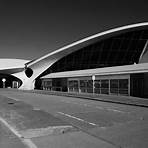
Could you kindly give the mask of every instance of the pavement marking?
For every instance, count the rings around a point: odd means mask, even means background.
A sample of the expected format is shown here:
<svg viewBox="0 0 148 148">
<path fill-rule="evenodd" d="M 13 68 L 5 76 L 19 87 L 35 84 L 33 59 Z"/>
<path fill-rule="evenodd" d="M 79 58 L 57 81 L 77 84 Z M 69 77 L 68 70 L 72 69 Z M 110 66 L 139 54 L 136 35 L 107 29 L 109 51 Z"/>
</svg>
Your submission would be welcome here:
<svg viewBox="0 0 148 148">
<path fill-rule="evenodd" d="M 0 116 L 0 121 L 8 128 L 14 133 L 17 137 L 22 138 L 22 135 L 18 133 L 20 132 L 17 131 L 11 126 L 2 118 Z"/>
<path fill-rule="evenodd" d="M 99 126 L 97 124 L 90 122 L 84 120 L 80 118 L 67 114 L 66 114 L 62 112 L 56 112 L 58 113 L 71 118 L 81 121 L 94 126 Z"/>
<path fill-rule="evenodd" d="M 33 143 L 31 139 L 23 139 L 23 142 L 28 146 L 30 147 L 28 148 L 37 148 L 37 146 Z"/>
<path fill-rule="evenodd" d="M 95 106 L 95 108 L 103 110 L 105 110 L 105 108 L 99 106 Z"/>
<path fill-rule="evenodd" d="M 122 113 L 126 113 L 123 111 L 119 111 L 121 110 L 107 108 L 106 110 L 111 111 Z"/>
<path fill-rule="evenodd" d="M 6 122 L 8 121 L 6 121 L 2 118 L 0 116 L 0 121 L 12 132 L 26 145 L 30 148 L 37 148 L 37 146 L 33 143 L 31 139 L 24 139 L 22 135 L 15 129 L 9 124 Z"/>
</svg>

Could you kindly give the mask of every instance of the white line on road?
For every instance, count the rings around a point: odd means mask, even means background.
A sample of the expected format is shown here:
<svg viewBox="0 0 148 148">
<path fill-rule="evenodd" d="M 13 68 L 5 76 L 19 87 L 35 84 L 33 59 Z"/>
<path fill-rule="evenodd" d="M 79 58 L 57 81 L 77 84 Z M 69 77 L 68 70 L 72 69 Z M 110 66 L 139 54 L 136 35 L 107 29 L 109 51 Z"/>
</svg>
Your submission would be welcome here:
<svg viewBox="0 0 148 148">
<path fill-rule="evenodd" d="M 31 139 L 25 139 L 23 140 L 25 144 L 29 146 L 29 148 L 37 148 L 37 146 L 33 143 Z"/>
<path fill-rule="evenodd" d="M 21 139 L 24 144 L 25 144 L 30 148 L 37 148 L 37 146 L 30 140 L 32 139 L 24 139 L 22 135 L 20 134 L 19 133 L 16 129 L 14 129 L 11 125 L 6 122 L 8 121 L 6 121 L 2 118 L 0 116 L 0 120 L 10 131 L 11 129 L 11 133 L 12 132 L 20 139 Z"/>
<path fill-rule="evenodd" d="M 97 124 L 90 122 L 84 120 L 80 118 L 67 114 L 66 114 L 62 112 L 56 112 L 58 113 L 71 118 L 81 121 L 94 126 L 99 126 Z"/>
<path fill-rule="evenodd" d="M 106 110 L 104 108 L 99 106 L 95 106 L 95 108 L 103 110 Z"/>
<path fill-rule="evenodd" d="M 121 113 L 125 113 L 126 112 L 115 109 L 111 109 L 107 108 L 108 111 L 112 111 Z"/>
</svg>

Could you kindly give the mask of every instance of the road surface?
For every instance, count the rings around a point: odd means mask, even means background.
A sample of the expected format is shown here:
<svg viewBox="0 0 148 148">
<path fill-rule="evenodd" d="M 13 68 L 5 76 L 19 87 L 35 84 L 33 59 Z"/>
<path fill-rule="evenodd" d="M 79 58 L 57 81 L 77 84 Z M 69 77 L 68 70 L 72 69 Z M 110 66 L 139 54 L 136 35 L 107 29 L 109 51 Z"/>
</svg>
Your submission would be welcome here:
<svg viewBox="0 0 148 148">
<path fill-rule="evenodd" d="M 51 114 L 55 117 L 60 119 L 68 123 L 77 129 L 77 131 L 61 135 L 51 135 L 44 137 L 37 137 L 31 139 L 38 147 L 64 147 L 90 147 L 94 148 L 97 147 L 106 148 L 110 147 L 119 148 L 147 148 L 148 144 L 148 108 L 119 104 L 103 102 L 83 99 L 70 97 L 59 96 L 30 93 L 18 91 L 9 91 L 0 89 L 0 94 L 7 97 L 17 100 L 20 100 L 26 103 L 32 105 L 36 109 L 43 110 Z"/>
<path fill-rule="evenodd" d="M 26 145 L 12 132 L 1 122 L 0 123 L 0 148 L 27 148 L 27 145 Z"/>
</svg>

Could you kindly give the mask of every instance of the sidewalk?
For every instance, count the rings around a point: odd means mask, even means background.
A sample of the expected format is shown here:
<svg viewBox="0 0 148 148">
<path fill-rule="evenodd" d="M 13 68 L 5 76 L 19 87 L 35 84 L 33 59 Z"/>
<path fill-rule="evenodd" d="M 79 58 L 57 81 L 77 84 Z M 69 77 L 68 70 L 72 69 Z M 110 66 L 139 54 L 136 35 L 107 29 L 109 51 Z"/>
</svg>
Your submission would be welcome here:
<svg viewBox="0 0 148 148">
<path fill-rule="evenodd" d="M 129 96 L 113 95 L 97 94 L 86 93 L 66 92 L 55 91 L 41 90 L 26 90 L 10 89 L 5 89 L 8 91 L 18 91 L 34 93 L 50 95 L 66 96 L 69 97 L 75 97 L 83 99 L 89 99 L 99 101 L 114 103 L 118 103 L 121 104 L 137 106 L 144 107 L 148 107 L 148 98 L 141 98 Z"/>
<path fill-rule="evenodd" d="M 83 99 L 89 99 L 99 101 L 103 101 L 105 102 L 116 103 L 130 105 L 138 106 L 143 107 L 148 107 L 148 99 L 144 98 L 133 97 L 129 96 L 112 95 L 97 94 L 83 93 L 71 93 L 63 92 L 42 90 L 34 90 L 30 91 L 26 91 L 29 92 L 42 94 L 53 95 L 65 96 L 70 97 L 75 97 Z"/>
</svg>

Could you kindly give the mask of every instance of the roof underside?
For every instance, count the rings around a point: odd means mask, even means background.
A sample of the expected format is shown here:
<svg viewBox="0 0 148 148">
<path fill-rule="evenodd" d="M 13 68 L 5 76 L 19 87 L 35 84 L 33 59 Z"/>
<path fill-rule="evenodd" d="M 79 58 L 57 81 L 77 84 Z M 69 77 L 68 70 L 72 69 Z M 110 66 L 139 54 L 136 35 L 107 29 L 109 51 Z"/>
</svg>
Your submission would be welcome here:
<svg viewBox="0 0 148 148">
<path fill-rule="evenodd" d="M 24 68 L 14 68 L 10 69 L 6 69 L 0 70 L 0 74 L 12 74 L 20 72 L 24 70 Z"/>
<path fill-rule="evenodd" d="M 135 63 L 139 63 L 139 59 L 142 53 L 148 39 L 148 29 L 144 28 L 144 29 L 140 28 L 140 29 L 133 30 L 133 29 L 121 33 L 117 35 L 111 36 L 105 39 L 100 40 L 96 42 L 85 47 L 81 48 L 74 52 L 60 59 L 43 73 L 42 76 L 52 72 L 57 72 L 68 71 L 79 70 L 96 68 L 109 67 L 115 66 L 130 65 Z"/>
<path fill-rule="evenodd" d="M 102 68 L 92 69 L 84 70 L 74 71 L 62 72 L 52 73 L 42 77 L 42 79 L 63 78 L 80 77 L 86 76 L 90 76 L 94 75 L 98 76 L 105 75 L 109 75 L 126 74 L 139 73 L 148 72 L 148 63 L 144 63 L 140 64 L 130 65 L 122 66 L 110 67 Z"/>
</svg>

